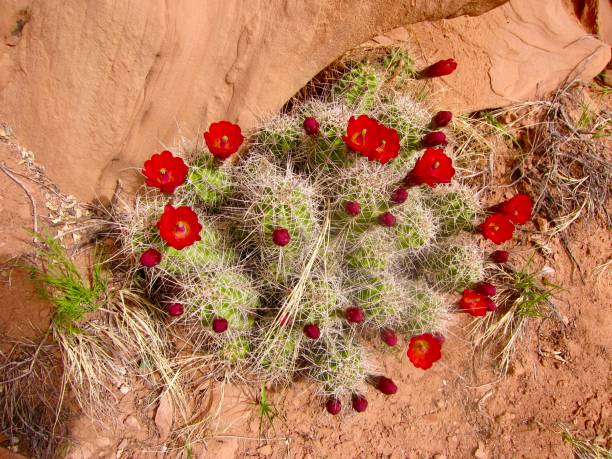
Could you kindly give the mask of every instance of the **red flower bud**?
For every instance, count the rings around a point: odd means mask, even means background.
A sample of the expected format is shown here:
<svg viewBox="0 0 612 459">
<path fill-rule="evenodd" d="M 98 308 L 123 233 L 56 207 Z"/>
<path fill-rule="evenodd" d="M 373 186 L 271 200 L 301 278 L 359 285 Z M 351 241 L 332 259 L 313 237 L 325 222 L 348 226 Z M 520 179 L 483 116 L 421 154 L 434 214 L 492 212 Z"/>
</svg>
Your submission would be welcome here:
<svg viewBox="0 0 612 459">
<path fill-rule="evenodd" d="M 427 134 L 423 137 L 421 141 L 421 145 L 425 148 L 432 148 L 440 145 L 444 146 L 448 144 L 445 132 L 438 131 L 434 131 Z"/>
<path fill-rule="evenodd" d="M 348 307 L 345 312 L 345 316 L 346 320 L 352 323 L 360 323 L 364 321 L 365 319 L 365 314 L 363 310 L 364 309 L 362 309 L 358 307 Z"/>
<path fill-rule="evenodd" d="M 345 203 L 345 212 L 350 216 L 356 216 L 360 214 L 361 210 L 360 204 L 358 202 L 354 201 L 349 201 Z"/>
<path fill-rule="evenodd" d="M 213 330 L 217 333 L 221 333 L 225 332 L 228 328 L 228 321 L 224 318 L 215 318 L 212 322 L 212 326 Z"/>
<path fill-rule="evenodd" d="M 367 400 L 364 396 L 358 395 L 353 395 L 352 400 L 352 406 L 355 411 L 360 413 L 366 411 L 368 405 L 368 401 Z"/>
<path fill-rule="evenodd" d="M 380 334 L 382 339 L 384 343 L 391 347 L 395 346 L 397 344 L 398 340 L 397 336 L 394 330 L 393 330 L 389 328 L 385 328 L 381 330 Z"/>
<path fill-rule="evenodd" d="M 440 111 L 433 117 L 432 121 L 433 125 L 434 126 L 438 128 L 445 127 L 449 124 L 453 117 L 453 116 L 452 112 L 448 111 Z"/>
<path fill-rule="evenodd" d="M 489 298 L 487 298 L 486 302 L 485 302 L 487 310 L 492 312 L 496 310 L 497 308 L 497 306 L 495 302 Z"/>
<path fill-rule="evenodd" d="M 384 376 L 378 376 L 375 381 L 375 387 L 381 392 L 386 395 L 391 395 L 397 393 L 397 387 L 395 383 L 391 379 Z"/>
<path fill-rule="evenodd" d="M 474 289 L 476 292 L 489 297 L 495 295 L 496 293 L 496 287 L 492 284 L 488 282 L 482 282 L 478 284 L 477 284 Z"/>
<path fill-rule="evenodd" d="M 407 189 L 403 187 L 399 187 L 392 193 L 391 198 L 392 202 L 397 203 L 395 204 L 400 204 L 404 203 L 407 199 L 408 197 L 408 193 Z"/>
<path fill-rule="evenodd" d="M 336 398 L 331 398 L 327 400 L 326 405 L 326 409 L 329 413 L 333 415 L 337 415 L 341 410 L 341 401 Z"/>
<path fill-rule="evenodd" d="M 162 256 L 160 252 L 153 248 L 149 248 L 142 253 L 140 257 L 140 262 L 142 266 L 147 267 L 153 267 L 160 263 Z"/>
<path fill-rule="evenodd" d="M 428 67 L 421 72 L 422 75 L 429 78 L 445 76 L 450 74 L 454 72 L 457 67 L 457 63 L 452 59 L 441 60 Z"/>
<path fill-rule="evenodd" d="M 390 212 L 385 212 L 378 217 L 378 223 L 383 226 L 390 227 L 391 227 L 395 226 L 396 222 L 396 217 Z"/>
<path fill-rule="evenodd" d="M 277 228 L 273 230 L 272 237 L 273 243 L 278 246 L 283 247 L 287 245 L 291 241 L 291 237 L 287 229 L 283 228 Z"/>
<path fill-rule="evenodd" d="M 172 303 L 167 306 L 167 310 L 169 315 L 172 316 L 179 316 L 183 314 L 184 310 L 183 305 L 179 303 Z"/>
<path fill-rule="evenodd" d="M 507 262 L 509 258 L 509 252 L 504 250 L 496 250 L 491 254 L 491 258 L 497 263 L 498 263 L 502 264 Z"/>
<path fill-rule="evenodd" d="M 320 131 L 320 124 L 315 117 L 308 117 L 306 118 L 305 118 L 303 123 L 303 127 L 307 135 L 314 136 L 318 135 Z"/>
<path fill-rule="evenodd" d="M 320 331 L 319 327 L 315 324 L 313 323 L 309 323 L 311 324 L 306 324 L 303 329 L 305 335 L 309 338 L 315 340 L 313 339 L 318 339 L 320 336 Z"/>
</svg>

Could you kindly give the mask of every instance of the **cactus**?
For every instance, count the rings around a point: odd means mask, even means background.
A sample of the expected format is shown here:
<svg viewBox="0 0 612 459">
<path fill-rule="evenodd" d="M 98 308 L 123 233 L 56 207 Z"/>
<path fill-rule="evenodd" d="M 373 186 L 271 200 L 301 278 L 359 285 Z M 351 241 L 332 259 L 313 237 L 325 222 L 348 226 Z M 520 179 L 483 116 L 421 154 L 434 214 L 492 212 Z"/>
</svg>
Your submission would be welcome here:
<svg viewBox="0 0 612 459">
<path fill-rule="evenodd" d="M 420 268 L 427 278 L 439 288 L 445 291 L 459 291 L 465 288 L 469 287 L 482 280 L 484 276 L 484 255 L 482 249 L 472 242 L 459 239 L 460 240 L 452 240 L 438 247 L 424 257 L 419 263 Z"/>
<path fill-rule="evenodd" d="M 228 330 L 244 331 L 251 329 L 254 323 L 253 315 L 258 307 L 260 295 L 248 277 L 236 268 L 227 268 L 223 270 L 218 270 L 210 272 L 203 271 L 181 278 L 182 288 L 179 294 L 168 297 L 167 303 L 181 303 L 184 307 L 186 317 L 198 321 L 208 328 L 215 318 L 225 318 L 228 322 Z"/>
<path fill-rule="evenodd" d="M 341 97 L 342 97 L 347 105 L 356 107 L 357 111 L 365 111 L 370 109 L 376 102 L 377 91 L 379 86 L 379 79 L 375 70 L 370 66 L 363 64 L 359 64 L 343 74 L 334 87 L 334 91 Z"/>
<path fill-rule="evenodd" d="M 456 235 L 462 231 L 469 231 L 474 227 L 474 223 L 480 211 L 478 202 L 473 191 L 466 187 L 455 185 L 449 186 L 441 186 L 434 189 L 427 190 L 425 197 L 425 202 L 428 207 L 431 208 L 439 224 L 440 236 L 447 237 Z"/>
<path fill-rule="evenodd" d="M 201 240 L 179 251 L 164 247 L 154 226 L 169 197 L 149 192 L 138 199 L 128 223 L 120 227 L 122 245 L 133 257 L 151 246 L 162 252 L 161 263 L 143 269 L 156 299 L 178 304 L 172 320 L 185 326 L 196 342 L 213 351 L 213 364 L 254 369 L 261 381 L 287 384 L 297 372 L 307 373 L 319 383 L 321 394 L 336 401 L 363 392 L 366 378 L 375 373 L 358 337 L 384 331 L 409 335 L 445 332 L 448 319 L 448 300 L 442 294 L 467 288 L 482 279 L 485 265 L 482 252 L 462 231 L 470 230 L 479 212 L 478 198 L 472 189 L 455 184 L 436 188 L 399 187 L 419 156 L 422 136 L 429 131 L 431 116 L 414 98 L 381 86 L 380 67 L 360 63 L 350 69 L 319 99 L 295 103 L 291 109 L 262 124 L 249 139 L 249 153 L 219 162 L 207 154 L 189 159 L 192 166 L 186 183 L 177 188 L 171 202 L 194 207 L 202 225 Z M 367 160 L 376 146 L 368 146 L 363 155 L 349 150 L 342 139 L 350 116 L 364 113 L 398 132 L 401 148 L 399 155 L 386 164 Z M 393 50 L 382 63 L 386 79 L 398 85 L 413 75 L 413 62 L 404 50 Z M 307 122 L 308 132 L 302 128 L 305 117 L 315 118 Z"/>
<path fill-rule="evenodd" d="M 307 352 L 309 376 L 319 383 L 319 394 L 326 397 L 346 398 L 355 393 L 360 393 L 364 391 L 366 377 L 373 371 L 363 348 L 355 342 L 353 337 L 344 335 L 338 335 L 321 341 Z"/>
<path fill-rule="evenodd" d="M 388 82 L 392 80 L 396 88 L 401 88 L 406 84 L 408 80 L 415 78 L 417 74 L 415 67 L 415 63 L 408 53 L 406 49 L 399 47 L 389 49 L 388 55 L 383 58 L 383 65 L 385 73 L 385 78 Z"/>
<path fill-rule="evenodd" d="M 273 118 L 264 124 L 254 136 L 256 145 L 258 145 L 265 150 L 270 151 L 272 155 L 280 159 L 286 159 L 289 154 L 297 150 L 303 135 L 303 130 L 297 117 L 285 115 L 281 115 Z"/>
<path fill-rule="evenodd" d="M 393 229 L 396 240 L 397 247 L 402 251 L 407 252 L 420 250 L 425 248 L 434 240 L 437 230 L 437 222 L 430 210 L 426 208 L 421 201 L 421 194 L 418 189 L 413 189 L 409 192 L 407 201 L 405 203 L 393 208 L 392 211 L 398 221 Z"/>
</svg>

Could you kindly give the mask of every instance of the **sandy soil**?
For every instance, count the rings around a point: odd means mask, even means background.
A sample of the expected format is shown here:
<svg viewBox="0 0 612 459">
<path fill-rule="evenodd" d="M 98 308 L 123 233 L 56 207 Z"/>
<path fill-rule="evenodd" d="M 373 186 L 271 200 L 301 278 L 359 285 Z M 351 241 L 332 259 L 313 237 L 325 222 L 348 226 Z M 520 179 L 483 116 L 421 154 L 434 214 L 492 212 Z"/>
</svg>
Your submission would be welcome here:
<svg viewBox="0 0 612 459">
<path fill-rule="evenodd" d="M 545 265 L 554 269 L 551 280 L 565 289 L 556 299 L 563 320 L 559 322 L 536 320 L 531 324 L 515 358 L 509 376 L 500 380 L 492 368 L 490 358 L 477 358 L 465 337 L 466 316 L 458 316 L 444 347 L 444 359 L 427 372 L 411 367 L 405 355 L 406 342 L 394 352 L 386 351 L 380 362 L 385 374 L 392 376 L 399 387 L 398 395 L 389 398 L 370 390 L 368 396 L 370 403 L 367 412 L 333 417 L 326 414 L 307 383 L 299 382 L 287 391 L 270 392 L 269 397 L 279 413 L 271 427 L 260 423 L 253 397 L 259 389 L 218 384 L 212 389 L 205 385 L 198 394 L 211 402 L 209 413 L 218 413 L 211 426 L 214 433 L 206 444 L 192 445 L 192 457 L 354 458 L 359 457 L 402 458 L 572 458 L 572 448 L 563 443 L 559 430 L 560 422 L 569 427 L 579 437 L 609 442 L 612 425 L 610 402 L 612 327 L 610 273 L 597 270 L 610 259 L 611 238 L 608 229 L 598 222 L 580 222 L 574 229 L 570 247 L 584 274 L 584 284 L 558 240 L 551 243 L 552 254 L 546 258 L 537 256 L 533 269 L 540 269 Z M 109 457 L 177 457 L 186 450 L 164 450 L 171 410 L 148 404 L 147 388 L 135 380 L 131 391 L 124 396 L 117 392 L 121 399 L 116 417 L 103 427 L 83 418 L 75 420 L 73 427 L 73 444 L 68 451 L 68 458 Z M 30 336 L 48 320 L 49 306 L 36 297 L 24 271 L 12 270 L 4 273 L 0 279 L 0 333 Z M 7 181 L 0 189 L 0 194 L 13 214 L 1 235 L 3 247 L 16 247 L 11 239 L 21 227 L 32 225 L 28 197 Z M 533 251 L 526 228 L 513 252 L 515 265 Z M 0 158 L 18 168 L 12 149 L 2 147 Z M 5 449 L 0 457 L 9 457 Z"/>
</svg>

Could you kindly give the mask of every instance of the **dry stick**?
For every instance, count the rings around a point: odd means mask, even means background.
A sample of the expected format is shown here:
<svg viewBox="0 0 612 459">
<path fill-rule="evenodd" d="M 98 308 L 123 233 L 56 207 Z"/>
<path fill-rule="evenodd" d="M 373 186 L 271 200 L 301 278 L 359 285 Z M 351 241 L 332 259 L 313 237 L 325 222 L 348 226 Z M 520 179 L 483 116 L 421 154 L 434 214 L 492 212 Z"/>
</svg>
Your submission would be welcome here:
<svg viewBox="0 0 612 459">
<path fill-rule="evenodd" d="M 12 171 L 8 168 L 4 162 L 0 162 L 0 169 L 20 187 L 24 191 L 31 202 L 32 207 L 33 225 L 33 229 L 35 233 L 38 233 L 37 214 L 37 210 L 35 201 L 32 195 L 22 182 L 13 175 Z"/>
</svg>

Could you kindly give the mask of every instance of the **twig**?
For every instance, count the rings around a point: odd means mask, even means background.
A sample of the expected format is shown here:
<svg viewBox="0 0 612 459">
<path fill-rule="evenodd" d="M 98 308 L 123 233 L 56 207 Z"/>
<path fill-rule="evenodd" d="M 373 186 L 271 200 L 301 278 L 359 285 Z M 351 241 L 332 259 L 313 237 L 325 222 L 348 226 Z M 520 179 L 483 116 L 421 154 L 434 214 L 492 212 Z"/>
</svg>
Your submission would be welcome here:
<svg viewBox="0 0 612 459">
<path fill-rule="evenodd" d="M 37 209 L 35 201 L 32 195 L 25 185 L 18 179 L 6 165 L 4 162 L 0 162 L 0 169 L 20 187 L 25 192 L 28 197 L 30 201 L 32 206 L 33 226 L 33 231 L 38 234 L 37 213 Z"/>
</svg>

